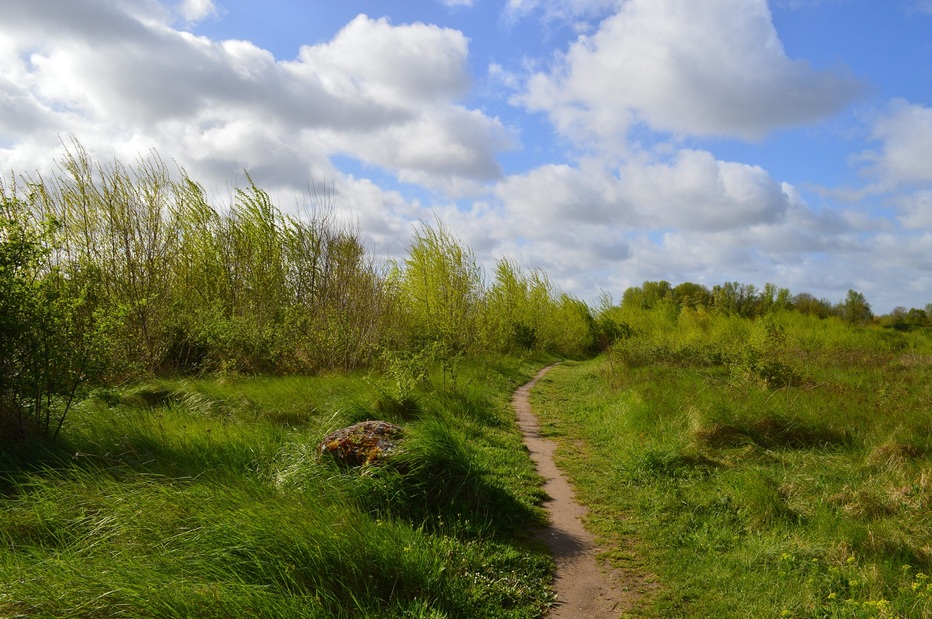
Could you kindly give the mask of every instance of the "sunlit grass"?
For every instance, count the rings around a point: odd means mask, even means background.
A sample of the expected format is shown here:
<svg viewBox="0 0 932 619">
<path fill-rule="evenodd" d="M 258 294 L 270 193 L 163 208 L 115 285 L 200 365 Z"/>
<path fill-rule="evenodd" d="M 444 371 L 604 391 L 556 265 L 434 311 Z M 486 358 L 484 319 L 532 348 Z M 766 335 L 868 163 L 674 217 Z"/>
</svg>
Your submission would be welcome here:
<svg viewBox="0 0 932 619">
<path fill-rule="evenodd" d="M 6 450 L 0 460 L 3 481 L 0 510 L 0 616 L 113 617 L 538 617 L 549 602 L 550 557 L 524 533 L 539 517 L 539 481 L 524 453 L 507 404 L 510 391 L 534 369 L 530 363 L 510 363 L 510 378 L 480 365 L 464 364 L 460 393 L 440 393 L 432 383 L 416 394 L 418 415 L 405 421 L 405 447 L 383 467 L 349 472 L 317 460 L 315 444 L 328 430 L 368 417 L 376 419 L 388 393 L 378 377 L 265 378 L 154 382 L 101 393 L 74 412 L 63 443 L 44 453 Z"/>
<path fill-rule="evenodd" d="M 748 321 L 740 338 L 727 324 L 709 325 L 705 341 L 673 329 L 621 343 L 614 356 L 560 367 L 541 382 L 532 399 L 549 432 L 564 444 L 557 456 L 579 486 L 579 494 L 594 509 L 590 521 L 605 538 L 627 549 L 621 540 L 634 540 L 637 552 L 621 551 L 613 555 L 625 566 L 656 572 L 664 587 L 637 612 L 648 617 L 931 617 L 932 607 L 928 578 L 932 565 L 932 338 L 920 331 L 905 335 L 876 329 L 855 329 L 833 323 L 793 324 L 793 317 L 783 317 L 776 338 L 756 337 L 767 326 Z M 762 378 L 770 363 L 782 363 L 795 378 L 775 386 Z M 700 348 L 714 355 L 690 354 Z"/>
</svg>

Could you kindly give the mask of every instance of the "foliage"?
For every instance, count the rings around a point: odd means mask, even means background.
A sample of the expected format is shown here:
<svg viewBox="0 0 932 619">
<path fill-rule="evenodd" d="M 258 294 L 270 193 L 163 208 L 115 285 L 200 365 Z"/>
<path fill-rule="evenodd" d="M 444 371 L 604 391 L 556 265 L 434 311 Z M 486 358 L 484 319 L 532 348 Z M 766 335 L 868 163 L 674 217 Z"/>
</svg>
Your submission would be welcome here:
<svg viewBox="0 0 932 619">
<path fill-rule="evenodd" d="M 476 351 L 479 313 L 483 284 L 481 270 L 472 251 L 457 240 L 442 223 L 435 228 L 424 224 L 415 232 L 405 260 L 399 286 L 403 296 L 413 338 L 421 342 L 436 342 L 448 356 Z"/>
<path fill-rule="evenodd" d="M 894 308 L 890 314 L 880 318 L 880 323 L 887 327 L 901 331 L 908 331 L 918 329 L 925 327 L 932 327 L 932 304 L 928 304 L 925 310 L 918 308 L 912 308 L 908 310 L 901 306 Z"/>
<path fill-rule="evenodd" d="M 21 218 L 19 204 L 15 198 L 4 197 L 0 214 L 0 333 L 4 334 L 0 340 L 0 439 L 21 439 L 34 435 L 56 438 L 82 386 L 99 375 L 103 348 L 101 326 L 88 274 L 74 270 L 67 272 L 48 262 L 56 246 L 57 224 L 49 220 L 38 222 Z"/>
<path fill-rule="evenodd" d="M 504 352 L 553 352 L 569 356 L 581 356 L 591 352 L 598 337 L 598 328 L 587 305 L 571 296 L 555 290 L 545 273 L 539 270 L 526 273 L 516 264 L 507 260 L 500 260 L 496 266 L 494 282 L 485 295 L 483 323 L 487 348 Z"/>
<path fill-rule="evenodd" d="M 207 200 L 204 189 L 180 170 L 173 174 L 155 153 L 132 164 L 94 162 L 78 142 L 72 142 L 57 174 L 0 184 L 10 255 L 23 262 L 7 279 L 20 287 L 6 295 L 8 328 L 31 324 L 28 337 L 4 344 L 34 351 L 34 367 L 60 368 L 44 378 L 49 396 L 65 395 L 65 409 L 89 370 L 100 365 L 94 376 L 110 384 L 159 376 L 226 374 L 285 374 L 382 368 L 396 375 L 399 401 L 404 401 L 421 370 L 404 378 L 406 358 L 439 368 L 444 382 L 456 387 L 460 367 L 467 358 L 491 351 L 529 355 L 542 352 L 581 356 L 593 348 L 595 326 L 587 305 L 555 290 L 544 274 L 536 270 L 527 276 L 504 259 L 490 288 L 473 253 L 442 224 L 421 226 L 413 235 L 407 258 L 392 268 L 377 263 L 366 251 L 356 229 L 338 221 L 332 191 L 313 189 L 308 207 L 297 217 L 281 212 L 247 174 L 247 186 L 233 189 L 229 204 L 218 208 Z M 39 404 L 37 383 L 5 381 L 6 417 L 20 418 L 27 399 L 41 425 L 56 432 L 61 413 L 49 414 L 59 401 Z M 13 241 L 14 222 L 32 222 L 20 230 L 25 241 Z M 58 359 L 38 360 L 40 341 L 46 352 L 54 349 Z M 19 423 L 19 433 L 31 430 Z"/>
<path fill-rule="evenodd" d="M 841 310 L 843 319 L 850 324 L 859 324 L 861 325 L 870 323 L 873 317 L 872 311 L 863 294 L 849 289 L 845 300 L 841 306 Z"/>
<path fill-rule="evenodd" d="M 752 284 L 729 282 L 713 286 L 711 290 L 699 284 L 688 282 L 673 286 L 667 281 L 645 281 L 642 285 L 629 288 L 623 294 L 621 308 L 628 311 L 653 309 L 663 303 L 679 309 L 702 309 L 749 318 L 763 317 L 776 312 L 795 310 L 801 313 L 826 318 L 833 316 L 840 317 L 852 324 L 869 324 L 873 318 L 873 313 L 863 294 L 850 289 L 845 300 L 834 305 L 828 301 L 804 292 L 792 295 L 789 290 L 768 282 L 761 290 Z"/>
<path fill-rule="evenodd" d="M 367 254 L 356 229 L 337 219 L 333 191 L 315 189 L 301 216 L 286 215 L 273 205 L 270 196 L 246 176 L 247 186 L 233 189 L 229 204 L 219 207 L 210 204 L 203 189 L 182 170 L 173 174 L 155 153 L 130 165 L 119 162 L 95 163 L 79 143 L 73 141 L 55 176 L 24 179 L 2 190 L 11 219 L 57 222 L 56 244 L 46 255 L 50 268 L 87 274 L 100 310 L 114 328 L 110 335 L 113 368 L 120 368 L 120 379 L 173 374 L 292 372 L 359 369 L 379 364 L 384 349 L 414 350 L 427 346 L 441 349 L 438 359 L 477 353 L 488 349 L 538 351 L 559 347 L 580 348 L 579 341 L 567 342 L 553 315 L 564 303 L 539 271 L 526 280 L 519 272 L 514 283 L 524 292 L 486 289 L 483 272 L 470 249 L 458 241 L 441 221 L 434 227 L 424 224 L 414 233 L 407 258 L 390 271 Z M 520 302 L 520 311 L 507 305 Z"/>
<path fill-rule="evenodd" d="M 355 231 L 336 223 L 326 196 L 318 196 L 318 208 L 301 220 L 283 215 L 250 179 L 247 189 L 235 189 L 230 207 L 222 212 L 207 203 L 203 189 L 183 173 L 176 181 L 156 156 L 141 160 L 134 166 L 94 164 L 77 144 L 61 165 L 61 175 L 31 182 L 36 189 L 30 202 L 21 204 L 26 213 L 53 218 L 62 223 L 62 248 L 54 257 L 60 266 L 80 263 L 100 275 L 95 288 L 104 310 L 120 327 L 110 336 L 120 356 L 113 361 L 129 377 L 168 373 L 241 372 L 352 369 L 372 363 L 380 347 L 391 337 L 392 305 L 382 276 L 367 256 Z"/>
</svg>

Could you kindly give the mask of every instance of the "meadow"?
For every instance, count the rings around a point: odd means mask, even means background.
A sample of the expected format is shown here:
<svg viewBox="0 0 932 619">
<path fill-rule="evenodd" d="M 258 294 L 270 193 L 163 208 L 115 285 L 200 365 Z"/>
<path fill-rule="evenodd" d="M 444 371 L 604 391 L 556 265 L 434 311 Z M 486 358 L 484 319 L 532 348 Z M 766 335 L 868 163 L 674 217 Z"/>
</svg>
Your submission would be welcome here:
<svg viewBox="0 0 932 619">
<path fill-rule="evenodd" d="M 612 313 L 628 334 L 598 359 L 561 365 L 540 383 L 531 402 L 544 421 L 544 431 L 560 442 L 557 462 L 568 470 L 584 502 L 593 510 L 588 522 L 607 544 L 607 556 L 619 566 L 653 576 L 662 586 L 635 613 L 645 617 L 904 617 L 932 617 L 932 331 L 896 331 L 782 310 L 756 320 L 661 304 L 650 309 L 617 307 Z"/>
<path fill-rule="evenodd" d="M 426 377 L 403 407 L 391 394 L 395 386 L 360 375 L 142 381 L 128 388 L 101 390 L 76 407 L 66 433 L 54 445 L 5 447 L 0 461 L 0 617 L 510 617 L 538 618 L 551 601 L 549 583 L 553 560 L 526 532 L 530 525 L 541 522 L 539 481 L 521 446 L 508 403 L 511 390 L 532 373 L 538 363 L 507 361 L 463 367 L 457 392 L 442 390 L 442 376 Z M 387 465 L 349 471 L 317 457 L 315 445 L 328 431 L 370 417 L 390 420 L 404 427 L 403 449 Z"/>
</svg>

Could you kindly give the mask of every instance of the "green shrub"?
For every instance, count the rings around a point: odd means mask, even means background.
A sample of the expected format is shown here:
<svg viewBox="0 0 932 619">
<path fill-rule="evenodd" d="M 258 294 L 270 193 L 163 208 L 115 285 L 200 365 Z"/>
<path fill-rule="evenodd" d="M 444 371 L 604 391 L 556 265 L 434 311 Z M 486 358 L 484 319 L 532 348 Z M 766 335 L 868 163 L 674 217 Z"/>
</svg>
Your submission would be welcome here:
<svg viewBox="0 0 932 619">
<path fill-rule="evenodd" d="M 66 417 L 87 381 L 95 379 L 102 371 L 101 353 L 104 347 L 93 280 L 77 270 L 66 272 L 50 262 L 50 256 L 60 249 L 57 224 L 52 221 L 34 222 L 22 203 L 4 195 L 0 216 L 0 332 L 4 333 L 0 341 L 0 438 L 23 439 L 32 436 L 57 437 Z"/>
</svg>

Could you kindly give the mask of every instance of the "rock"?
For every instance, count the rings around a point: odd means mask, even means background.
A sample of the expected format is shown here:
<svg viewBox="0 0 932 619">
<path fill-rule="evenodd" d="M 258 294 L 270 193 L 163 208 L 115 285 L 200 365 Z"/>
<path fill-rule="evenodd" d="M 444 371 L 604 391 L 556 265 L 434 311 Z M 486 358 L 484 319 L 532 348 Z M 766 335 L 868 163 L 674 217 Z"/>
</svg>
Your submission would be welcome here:
<svg viewBox="0 0 932 619">
<path fill-rule="evenodd" d="M 328 454 L 339 464 L 350 467 L 356 467 L 370 464 L 384 458 L 395 449 L 403 433 L 402 427 L 383 421 L 365 421 L 335 431 L 324 437 L 317 447 L 318 457 Z"/>
</svg>

